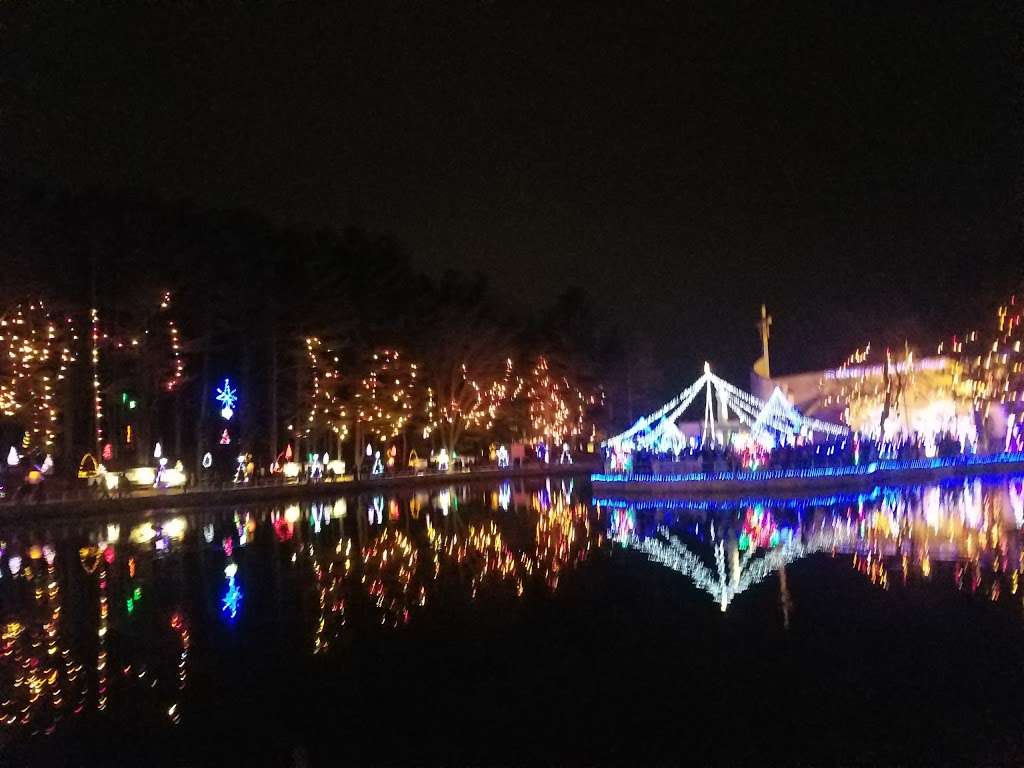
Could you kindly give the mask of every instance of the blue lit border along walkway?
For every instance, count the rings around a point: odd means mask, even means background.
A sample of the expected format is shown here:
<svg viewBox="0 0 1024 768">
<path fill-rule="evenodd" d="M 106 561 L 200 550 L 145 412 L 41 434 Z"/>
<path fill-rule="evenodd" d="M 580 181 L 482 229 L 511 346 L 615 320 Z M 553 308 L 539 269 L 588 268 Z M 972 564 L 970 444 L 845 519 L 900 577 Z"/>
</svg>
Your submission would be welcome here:
<svg viewBox="0 0 1024 768">
<path fill-rule="evenodd" d="M 827 488 L 860 487 L 918 480 L 927 481 L 953 476 L 1024 473 L 1024 453 L 1003 453 L 983 456 L 975 455 L 903 461 L 885 460 L 857 466 L 825 467 L 783 470 L 778 469 L 749 472 L 730 472 L 671 474 L 640 473 L 636 474 L 595 473 L 590 476 L 596 494 L 645 493 L 672 493 L 733 495 L 753 490 L 789 492 Z"/>
</svg>

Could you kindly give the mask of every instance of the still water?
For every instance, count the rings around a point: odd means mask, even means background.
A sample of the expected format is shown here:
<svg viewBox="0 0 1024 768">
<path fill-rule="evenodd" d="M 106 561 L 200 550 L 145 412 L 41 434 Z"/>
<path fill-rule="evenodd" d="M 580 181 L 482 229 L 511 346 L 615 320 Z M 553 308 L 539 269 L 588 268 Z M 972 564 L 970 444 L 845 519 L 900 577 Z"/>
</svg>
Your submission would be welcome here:
<svg viewBox="0 0 1024 768">
<path fill-rule="evenodd" d="M 1024 758 L 1024 591 L 1021 587 L 1024 478 L 1003 478 L 825 498 L 737 503 L 592 499 L 588 484 L 563 479 L 534 484 L 475 485 L 299 504 L 156 512 L 131 518 L 48 521 L 0 528 L 0 605 L 3 609 L 0 666 L 0 762 L 6 765 L 250 765 L 595 763 L 838 764 L 1019 764 Z"/>
</svg>

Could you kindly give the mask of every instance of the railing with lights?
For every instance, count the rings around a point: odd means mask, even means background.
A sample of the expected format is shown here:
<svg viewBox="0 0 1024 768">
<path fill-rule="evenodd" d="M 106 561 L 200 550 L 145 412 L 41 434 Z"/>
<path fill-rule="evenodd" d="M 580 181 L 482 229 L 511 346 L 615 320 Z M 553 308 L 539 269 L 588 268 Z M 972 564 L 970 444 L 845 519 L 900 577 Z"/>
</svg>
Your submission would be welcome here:
<svg viewBox="0 0 1024 768">
<path fill-rule="evenodd" d="M 681 474 L 639 473 L 624 474 L 618 473 L 593 473 L 590 480 L 596 483 L 649 484 L 718 483 L 762 483 L 766 481 L 869 476 L 881 473 L 899 473 L 956 468 L 980 468 L 1024 464 L 1024 452 L 976 455 L 910 460 L 882 460 L 861 465 L 729 472 L 701 472 Z"/>
</svg>

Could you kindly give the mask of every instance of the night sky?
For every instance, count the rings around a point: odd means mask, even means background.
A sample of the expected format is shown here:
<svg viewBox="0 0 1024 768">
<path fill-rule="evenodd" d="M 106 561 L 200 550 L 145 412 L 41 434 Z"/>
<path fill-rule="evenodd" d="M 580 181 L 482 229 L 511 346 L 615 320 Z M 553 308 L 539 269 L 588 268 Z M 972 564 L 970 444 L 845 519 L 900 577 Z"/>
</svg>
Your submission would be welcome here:
<svg viewBox="0 0 1024 768">
<path fill-rule="evenodd" d="M 583 285 L 610 314 L 651 337 L 673 383 L 695 378 L 705 357 L 734 377 L 743 374 L 758 352 L 754 323 L 762 300 L 775 315 L 774 369 L 783 372 L 837 363 L 882 326 L 948 332 L 970 323 L 984 304 L 1015 288 L 1021 276 L 1021 17 L 1018 3 L 626 3 L 623 9 L 575 3 L 455 2 L 396 3 L 114 3 L 7 3 L 0 13 L 0 137 L 4 172 L 58 186 L 141 190 L 210 207 L 253 209 L 282 224 L 359 225 L 397 236 L 423 269 L 434 274 L 449 267 L 483 271 L 525 308 L 551 299 L 569 284 Z"/>
</svg>

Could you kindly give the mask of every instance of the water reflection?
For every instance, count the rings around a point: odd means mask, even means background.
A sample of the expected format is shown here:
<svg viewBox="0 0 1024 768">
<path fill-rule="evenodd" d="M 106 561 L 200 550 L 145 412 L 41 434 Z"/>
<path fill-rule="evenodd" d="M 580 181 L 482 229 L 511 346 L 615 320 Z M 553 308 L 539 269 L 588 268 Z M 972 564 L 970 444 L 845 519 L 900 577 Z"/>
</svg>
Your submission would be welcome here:
<svg viewBox="0 0 1024 768">
<path fill-rule="evenodd" d="M 755 587 L 777 590 L 783 625 L 788 626 L 800 600 L 790 593 L 786 567 L 815 554 L 856 570 L 881 591 L 911 585 L 960 590 L 1017 609 L 1022 560 L 1020 528 L 1024 522 L 1024 478 L 804 499 L 741 502 L 589 499 L 589 488 L 553 480 L 537 487 L 505 482 L 493 487 L 469 486 L 288 505 L 159 514 L 137 520 L 62 522 L 10 527 L 0 532 L 0 604 L 3 608 L 0 665 L 0 718 L 5 741 L 53 732 L 69 719 L 117 709 L 171 728 L 189 716 L 195 665 L 212 647 L 242 639 L 271 645 L 289 637 L 311 661 L 364 638 L 368 631 L 399 633 L 436 605 L 524 599 L 556 592 L 566 574 L 596 556 L 625 559 L 629 567 L 667 567 L 682 575 L 724 612 Z"/>
<path fill-rule="evenodd" d="M 609 538 L 621 547 L 640 551 L 652 562 L 677 571 L 710 596 L 724 613 L 738 596 L 773 573 L 779 572 L 780 598 L 787 620 L 792 601 L 786 586 L 785 566 L 813 554 L 823 552 L 838 560 L 846 560 L 872 583 L 888 590 L 894 578 L 904 585 L 913 579 L 929 581 L 940 564 L 956 588 L 997 600 L 1006 595 L 1016 595 L 1023 566 L 1020 529 L 1024 523 L 1024 478 L 983 483 L 980 478 L 948 485 L 893 489 L 826 499 L 792 499 L 780 502 L 760 500 L 747 503 L 682 500 L 631 501 L 608 499 L 597 502 L 597 510 L 608 512 Z"/>
</svg>

